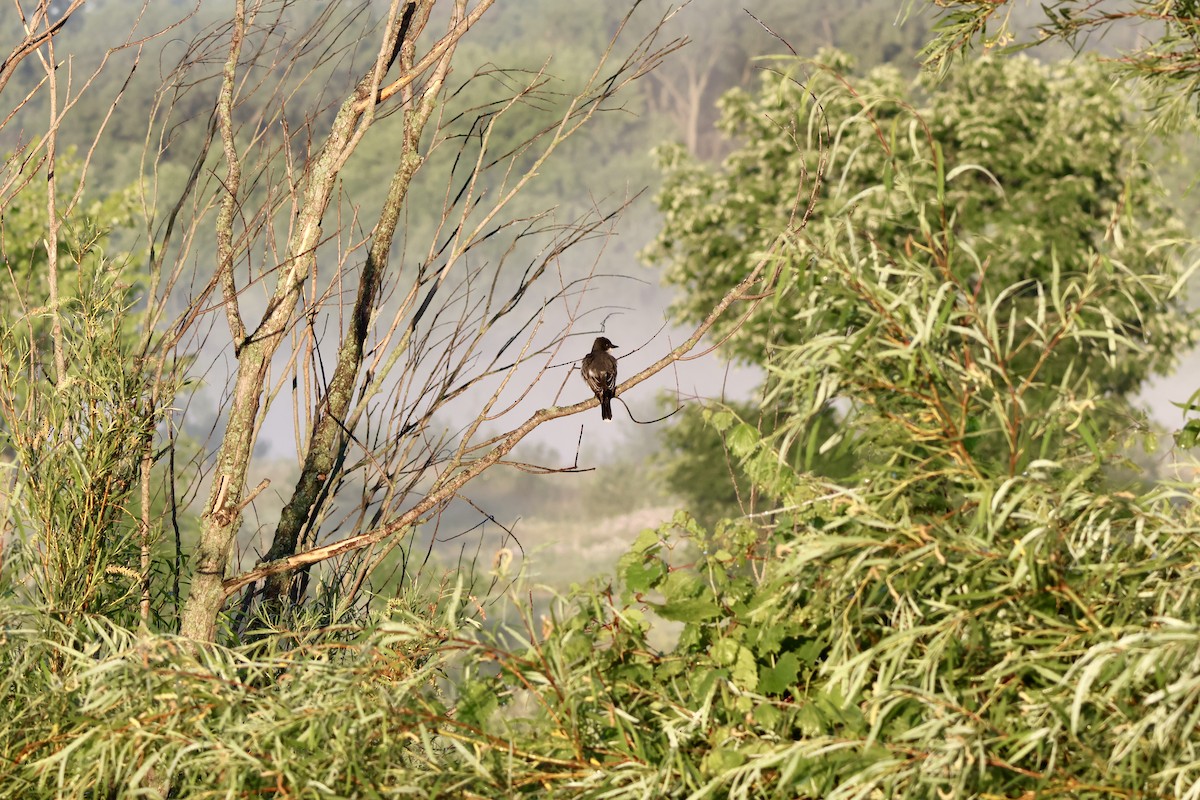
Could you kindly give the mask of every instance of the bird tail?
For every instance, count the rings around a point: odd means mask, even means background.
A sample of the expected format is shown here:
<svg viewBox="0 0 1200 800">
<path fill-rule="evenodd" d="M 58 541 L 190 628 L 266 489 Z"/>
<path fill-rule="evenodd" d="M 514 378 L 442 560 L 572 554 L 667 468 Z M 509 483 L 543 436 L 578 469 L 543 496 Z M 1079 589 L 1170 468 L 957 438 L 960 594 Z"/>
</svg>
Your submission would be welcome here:
<svg viewBox="0 0 1200 800">
<path fill-rule="evenodd" d="M 601 398 L 602 416 L 603 421 L 612 419 L 611 400 L 611 396 L 606 395 Z"/>
</svg>

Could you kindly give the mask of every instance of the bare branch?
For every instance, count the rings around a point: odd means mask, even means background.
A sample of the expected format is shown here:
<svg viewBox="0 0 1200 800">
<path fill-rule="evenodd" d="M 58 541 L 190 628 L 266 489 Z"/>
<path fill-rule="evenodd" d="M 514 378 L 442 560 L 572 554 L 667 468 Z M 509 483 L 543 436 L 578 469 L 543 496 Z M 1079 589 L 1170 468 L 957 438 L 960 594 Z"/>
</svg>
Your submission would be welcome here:
<svg viewBox="0 0 1200 800">
<path fill-rule="evenodd" d="M 44 8 L 38 7 L 46 25 L 45 39 L 46 54 L 37 53 L 47 76 L 49 91 L 49 117 L 46 140 L 47 170 L 47 233 L 44 242 L 47 254 L 47 280 L 49 291 L 49 304 L 52 322 L 51 333 L 55 371 L 55 381 L 60 383 L 66 380 L 66 363 L 58 281 L 59 273 L 58 256 L 61 221 L 57 204 L 57 178 L 56 173 L 57 137 L 60 120 L 57 74 L 58 67 L 54 55 L 54 45 L 49 17 Z"/>
<path fill-rule="evenodd" d="M 227 169 L 224 186 L 224 194 L 216 222 L 217 246 L 217 274 L 221 285 L 225 303 L 225 310 L 236 353 L 246 339 L 246 328 L 241 316 L 233 272 L 234 251 L 232 242 L 234 213 L 239 201 L 238 195 L 241 181 L 241 159 L 235 143 L 232 115 L 232 109 L 237 67 L 245 34 L 246 20 L 245 0 L 236 0 L 231 39 L 216 111 L 216 119 L 219 127 Z"/>
<path fill-rule="evenodd" d="M 546 422 L 580 413 L 598 406 L 599 400 L 591 399 L 565 407 L 553 407 L 539 410 L 518 427 L 503 436 L 486 455 L 470 463 L 454 475 L 439 482 L 436 489 L 395 520 L 373 530 L 266 564 L 224 581 L 224 593 L 228 596 L 247 584 L 276 573 L 320 562 L 342 554 L 361 549 L 410 528 L 421 518 L 456 495 L 466 484 L 502 459 L 524 438 Z M 684 342 L 655 362 L 618 386 L 616 394 L 622 394 L 662 371 L 687 355 L 731 305 L 743 299 L 754 284 L 759 281 L 777 246 L 778 242 L 748 275 L 731 290 Z"/>
<path fill-rule="evenodd" d="M 76 11 L 83 6 L 85 0 L 73 0 L 57 19 L 50 20 L 50 0 L 40 0 L 32 18 L 25 21 L 26 36 L 13 47 L 9 55 L 0 64 L 0 92 L 2 92 L 23 59 L 34 53 L 43 46 L 51 43 L 54 37 L 59 34 Z"/>
</svg>

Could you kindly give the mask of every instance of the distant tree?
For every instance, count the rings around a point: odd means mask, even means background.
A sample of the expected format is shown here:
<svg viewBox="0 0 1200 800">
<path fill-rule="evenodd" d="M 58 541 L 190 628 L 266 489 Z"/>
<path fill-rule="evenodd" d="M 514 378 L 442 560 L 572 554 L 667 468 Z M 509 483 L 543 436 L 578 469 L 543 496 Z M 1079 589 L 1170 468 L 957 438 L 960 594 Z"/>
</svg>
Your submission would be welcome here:
<svg viewBox="0 0 1200 800">
<path fill-rule="evenodd" d="M 0 257 L 6 269 L 0 288 L 0 306 L 3 318 L 9 322 L 29 311 L 21 305 L 31 298 L 45 297 L 48 293 L 48 254 L 44 237 L 48 199 L 45 173 L 39 173 L 36 179 L 24 184 L 7 202 L 0 223 Z M 71 256 L 71 248 L 87 242 L 83 249 L 93 261 L 105 257 L 115 261 L 125 261 L 130 257 L 111 239 L 115 233 L 128 235 L 136 219 L 137 207 L 135 187 L 129 186 L 96 198 L 83 200 L 64 221 L 68 241 L 60 242 L 58 256 Z M 69 151 L 58 159 L 56 174 L 58 181 L 73 192 L 82 178 L 82 165 L 77 153 Z M 63 270 L 66 276 L 65 293 L 79 287 L 74 271 L 81 265 L 71 259 Z"/>
<path fill-rule="evenodd" d="M 1029 49 L 1035 53 L 1055 45 L 1065 45 L 1077 52 L 1097 42 L 1112 41 L 1122 34 L 1123 46 L 1103 63 L 1121 84 L 1133 85 L 1146 100 L 1145 125 L 1150 131 L 1194 128 L 1197 117 L 1197 100 L 1200 96 L 1200 8 L 1192 1 L 1163 3 L 1150 0 L 1123 0 L 1102 4 L 1063 0 L 1044 3 L 1037 9 L 1021 8 L 1010 0 L 983 5 L 957 0 L 935 0 L 942 17 L 936 32 L 922 52 L 925 62 L 938 75 L 953 74 L 960 59 L 977 46 L 1004 51 Z M 1191 448 L 1200 443 L 1200 387 L 1184 405 L 1186 421 L 1175 437 L 1180 445 Z M 917 12 L 928 6 L 927 0 L 910 0 L 906 10 Z M 1190 190 L 1194 180 L 1186 176 L 1179 182 Z"/>
<path fill-rule="evenodd" d="M 675 421 L 662 432 L 664 450 L 671 455 L 661 466 L 666 486 L 698 521 L 707 527 L 715 526 L 720 520 L 741 515 L 751 508 L 751 484 L 728 451 L 722 432 L 714 432 L 705 417 L 713 412 L 689 404 Z M 734 408 L 750 420 L 755 416 L 749 405 L 739 405 Z"/>
<path fill-rule="evenodd" d="M 917 71 L 915 55 L 926 39 L 926 20 L 917 14 L 904 25 L 896 25 L 899 10 L 891 0 L 814 0 L 801 4 L 777 0 L 755 3 L 752 7 L 711 1 L 694 3 L 682 10 L 692 45 L 652 75 L 649 103 L 655 115 L 671 121 L 669 133 L 690 153 L 703 159 L 722 156 L 727 145 L 714 125 L 718 115 L 717 101 L 729 90 L 754 84 L 756 73 L 764 67 L 763 54 L 792 51 L 805 58 L 816 54 L 820 49 L 834 47 L 851 54 L 864 66 L 892 63 L 908 75 Z"/>
</svg>

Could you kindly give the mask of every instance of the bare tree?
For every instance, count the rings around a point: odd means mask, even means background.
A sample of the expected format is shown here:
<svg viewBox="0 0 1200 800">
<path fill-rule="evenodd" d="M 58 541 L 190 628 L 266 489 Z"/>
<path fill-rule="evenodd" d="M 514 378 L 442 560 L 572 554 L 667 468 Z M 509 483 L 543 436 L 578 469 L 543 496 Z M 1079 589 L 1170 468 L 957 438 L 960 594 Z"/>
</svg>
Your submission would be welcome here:
<svg viewBox="0 0 1200 800">
<path fill-rule="evenodd" d="M 150 252 L 137 365 L 141 430 L 168 434 L 164 444 L 140 434 L 122 486 L 140 475 L 142 615 L 148 619 L 153 464 L 165 457 L 174 471 L 174 431 L 193 410 L 190 397 L 172 406 L 184 370 L 224 386 L 215 452 L 196 460 L 207 486 L 179 629 L 194 640 L 214 640 L 225 604 L 239 592 L 241 613 L 278 621 L 306 598 L 310 570 L 316 567 L 346 608 L 396 544 L 459 497 L 467 484 L 494 466 L 512 465 L 511 452 L 532 431 L 549 422 L 596 407 L 596 399 L 561 406 L 562 397 L 587 396 L 582 383 L 567 384 L 584 349 L 569 349 L 572 334 L 594 332 L 599 255 L 584 273 L 565 263 L 565 253 L 607 237 L 629 198 L 598 201 L 584 213 L 531 209 L 521 200 L 564 143 L 605 113 L 621 111 L 622 96 L 684 42 L 664 36 L 672 14 L 643 21 L 636 1 L 582 85 L 564 90 L 550 68 L 517 72 L 490 65 L 452 83 L 452 65 L 465 37 L 486 15 L 494 0 L 392 0 L 384 13 L 376 5 L 307 7 L 284 0 L 237 0 L 231 16 L 192 40 L 155 95 L 144 157 L 143 217 Z M 254 453 L 269 413 L 281 400 L 290 401 L 300 467 L 257 565 L 237 558 L 244 517 L 281 491 L 256 478 Z M 770 282 L 759 265 L 723 300 L 692 336 L 619 385 L 622 393 L 690 354 L 717 317 L 737 302 L 759 300 Z M 367 162 L 380 187 L 366 198 L 349 196 L 345 179 Z M 167 492 L 168 516 L 183 513 L 196 485 L 177 494 L 173 476 Z M 555 398 L 549 407 L 523 412 L 536 388 L 545 385 Z M 71 360 L 70 343 L 53 334 L 52 361 L 62 367 Z M 494 92 L 483 104 L 462 101 L 480 81 Z M 442 420 L 470 406 L 467 421 L 448 428 Z M 217 366 L 188 365 L 201 352 Z M 53 84 L 53 55 L 46 46 L 47 77 Z"/>
<path fill-rule="evenodd" d="M 411 275 L 409 288 L 385 306 L 383 290 L 401 271 L 388 269 L 393 242 L 416 173 L 433 149 L 448 146 L 451 137 L 426 128 L 444 106 L 446 82 L 457 44 L 491 6 L 491 0 L 452 3 L 442 33 L 420 48 L 417 42 L 429 26 L 435 2 L 394 0 L 378 30 L 374 57 L 341 102 L 319 145 L 294 160 L 282 100 L 267 112 L 250 106 L 249 75 L 261 67 L 270 46 L 271 71 L 294 69 L 291 49 L 266 43 L 280 34 L 278 15 L 259 25 L 265 6 L 242 1 L 232 20 L 214 119 L 224 173 L 216 193 L 216 269 L 209 288 L 219 290 L 236 363 L 223 435 L 216 459 L 180 631 L 195 639 L 213 639 L 219 613 L 230 594 L 256 577 L 268 577 L 262 596 L 275 609 L 286 597 L 290 579 L 281 565 L 311 564 L 404 530 L 481 470 L 460 469 L 470 435 L 448 463 L 421 449 L 433 414 L 487 376 L 509 372 L 532 355 L 527 348 L 509 367 L 498 352 L 484 369 L 472 370 L 489 329 L 519 306 L 518 299 L 546 269 L 519 278 L 510 303 L 495 294 L 504 287 L 502 264 L 494 264 L 490 290 L 480 299 L 471 294 L 488 267 L 469 266 L 467 254 L 513 222 L 499 216 L 559 145 L 589 121 L 619 90 L 654 65 L 664 52 L 645 39 L 625 61 L 612 65 L 610 52 L 582 92 L 570 102 L 559 123 L 516 151 L 496 156 L 488 141 L 498 117 L 537 94 L 546 79 L 538 74 L 502 108 L 491 110 L 478 128 L 473 164 L 461 175 L 457 196 L 447 195 L 436 238 Z M 301 473 L 285 504 L 263 567 L 246 575 L 226 576 L 243 511 L 264 486 L 247 491 L 251 457 L 265 409 L 280 384 L 271 379 L 272 360 L 290 335 L 293 341 L 286 369 L 309 390 L 309 398 L 296 397 L 296 415 L 305 417 Z M 391 112 L 401 116 L 388 189 L 367 235 L 354 237 L 351 226 L 336 219 L 346 208 L 330 208 L 341 173 L 372 127 Z M 344 538 L 333 548 L 309 549 L 324 517 L 353 469 L 372 473 L 372 485 L 352 505 L 364 511 L 349 529 L 368 529 Z M 319 377 L 309 369 L 322 357 L 314 320 L 336 307 L 341 333 L 332 369 Z M 275 282 L 256 320 L 247 324 L 246 293 L 235 266 L 257 260 L 247 282 Z M 380 395 L 391 400 L 380 447 L 369 447 L 361 438 L 366 420 L 377 418 Z M 194 324 L 208 300 L 203 295 L 177 323 L 179 332 Z M 280 143 L 267 142 L 265 113 L 274 115 L 285 134 Z M 499 170 L 502 178 L 487 185 L 490 197 L 481 199 L 484 172 Z M 386 519 L 392 507 L 411 505 L 399 523 Z M 286 237 L 278 243 L 279 208 L 286 208 Z M 430 484 L 415 506 L 409 496 L 422 481 Z M 312 112 L 304 120 L 309 136 L 321 124 Z M 253 184 L 243 175 L 251 158 L 257 158 Z M 332 270 L 318 267 L 329 256 L 337 260 Z M 244 48 L 253 41 L 259 50 L 247 59 Z M 368 359 L 368 339 L 380 328 Z M 352 450 L 359 465 L 346 464 Z M 363 252 L 361 267 L 352 263 Z"/>
</svg>

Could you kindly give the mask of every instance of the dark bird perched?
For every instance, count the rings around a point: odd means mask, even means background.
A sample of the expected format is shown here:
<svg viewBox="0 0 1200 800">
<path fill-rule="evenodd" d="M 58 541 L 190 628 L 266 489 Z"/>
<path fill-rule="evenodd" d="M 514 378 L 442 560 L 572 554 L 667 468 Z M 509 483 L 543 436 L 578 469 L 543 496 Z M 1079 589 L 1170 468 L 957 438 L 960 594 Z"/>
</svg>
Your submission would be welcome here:
<svg viewBox="0 0 1200 800">
<path fill-rule="evenodd" d="M 612 417 L 611 400 L 614 396 L 617 374 L 617 361 L 606 351 L 619 347 L 604 337 L 598 337 L 594 342 L 591 352 L 582 358 L 581 371 L 583 379 L 601 402 L 602 418 L 609 421 Z"/>
</svg>

